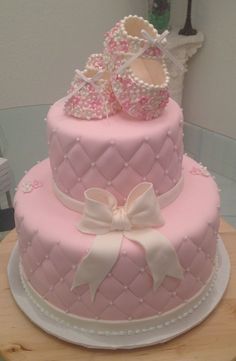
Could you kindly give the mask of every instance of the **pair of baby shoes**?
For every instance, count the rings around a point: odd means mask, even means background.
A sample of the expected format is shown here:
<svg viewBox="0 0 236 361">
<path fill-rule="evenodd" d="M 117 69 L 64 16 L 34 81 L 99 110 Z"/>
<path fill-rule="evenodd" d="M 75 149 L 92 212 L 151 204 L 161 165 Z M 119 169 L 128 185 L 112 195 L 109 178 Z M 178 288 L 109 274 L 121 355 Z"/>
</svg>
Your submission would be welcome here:
<svg viewBox="0 0 236 361">
<path fill-rule="evenodd" d="M 114 114 L 122 110 L 131 116 L 138 119 L 145 120 L 156 118 L 160 115 L 168 102 L 169 96 L 168 86 L 169 82 L 169 75 L 163 58 L 165 54 L 171 57 L 166 48 L 166 39 L 167 31 L 161 34 L 147 21 L 141 17 L 135 16 L 129 16 L 118 22 L 105 36 L 104 49 L 104 54 L 94 54 L 90 56 L 83 71 L 76 70 L 75 76 L 67 95 L 65 103 L 65 113 L 81 119 L 101 119 Z"/>
</svg>

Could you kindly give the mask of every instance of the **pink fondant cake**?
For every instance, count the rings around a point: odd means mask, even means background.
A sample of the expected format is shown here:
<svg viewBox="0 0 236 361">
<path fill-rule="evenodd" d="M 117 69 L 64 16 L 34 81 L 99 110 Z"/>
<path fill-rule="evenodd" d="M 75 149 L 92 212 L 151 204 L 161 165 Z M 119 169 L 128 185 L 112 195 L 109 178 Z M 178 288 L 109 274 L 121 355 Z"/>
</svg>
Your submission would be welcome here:
<svg viewBox="0 0 236 361">
<path fill-rule="evenodd" d="M 50 163 L 46 160 L 37 165 L 28 172 L 20 183 L 15 198 L 16 220 L 20 249 L 23 274 L 27 281 L 39 295 L 63 312 L 89 319 L 99 319 L 111 321 L 141 319 L 162 314 L 184 304 L 201 290 L 213 272 L 219 221 L 219 198 L 217 188 L 214 182 L 201 166 L 186 156 L 182 163 L 182 137 L 181 112 L 174 100 L 170 102 L 161 118 L 143 123 L 130 119 L 122 113 L 102 121 L 79 121 L 64 115 L 62 109 L 62 101 L 58 101 L 49 111 L 47 122 L 48 126 Z M 173 245 L 183 271 L 182 280 L 167 276 L 157 290 L 152 289 L 152 280 L 142 248 L 137 244 L 123 237 L 118 259 L 111 271 L 106 276 L 97 291 L 95 299 L 91 299 L 88 284 L 71 289 L 77 266 L 90 249 L 95 235 L 81 233 L 77 228 L 81 215 L 63 205 L 62 191 L 76 200 L 83 201 L 83 192 L 90 187 L 100 187 L 105 188 L 115 195 L 121 205 L 132 188 L 144 179 L 152 182 L 157 190 L 157 196 L 171 190 L 182 177 L 183 183 L 176 200 L 163 208 L 162 213 L 166 223 L 158 229 Z M 55 194 L 55 184 L 61 192 Z M 36 187 L 32 186 L 36 180 Z"/>
<path fill-rule="evenodd" d="M 109 116 L 106 96 L 114 101 L 122 101 L 117 109 L 124 108 L 122 94 L 115 100 L 107 69 L 112 69 L 112 64 L 105 65 L 102 53 L 93 55 L 88 63 L 93 71 L 81 72 L 77 70 L 71 93 L 50 107 L 46 121 L 48 136 L 49 158 L 34 166 L 22 179 L 15 196 L 15 217 L 19 243 L 21 280 L 28 296 L 49 318 L 90 335 L 132 335 L 159 329 L 164 325 L 170 325 L 193 313 L 207 297 L 216 273 L 216 260 L 220 202 L 217 187 L 207 169 L 183 154 L 182 110 L 174 101 L 161 98 L 162 90 L 169 80 L 166 70 L 160 78 L 157 73 L 163 64 L 158 60 L 165 49 L 162 43 L 166 34 L 159 35 L 141 18 L 130 16 L 116 26 L 109 36 L 109 52 L 112 45 L 112 34 L 119 30 L 120 37 L 115 44 L 116 51 L 122 46 L 122 58 L 117 57 L 118 73 L 113 75 L 112 84 L 115 90 L 117 81 L 128 87 L 131 100 L 126 114 L 123 110 Z M 128 60 L 125 51 L 134 46 L 142 48 Z M 139 39 L 141 26 L 145 29 L 145 39 Z M 85 345 L 94 346 L 90 339 L 86 338 Z M 134 106 L 139 95 L 146 94 L 140 98 L 134 112 Z M 127 341 L 120 341 L 119 346 L 130 345 Z M 165 74 L 165 85 L 159 83 Z M 137 93 L 131 91 L 132 81 Z M 164 331 L 161 341 L 168 338 Z M 84 113 L 86 119 L 77 119 Z M 121 58 L 126 60 L 124 64 L 119 63 Z M 130 116 L 138 112 L 136 119 Z"/>
</svg>

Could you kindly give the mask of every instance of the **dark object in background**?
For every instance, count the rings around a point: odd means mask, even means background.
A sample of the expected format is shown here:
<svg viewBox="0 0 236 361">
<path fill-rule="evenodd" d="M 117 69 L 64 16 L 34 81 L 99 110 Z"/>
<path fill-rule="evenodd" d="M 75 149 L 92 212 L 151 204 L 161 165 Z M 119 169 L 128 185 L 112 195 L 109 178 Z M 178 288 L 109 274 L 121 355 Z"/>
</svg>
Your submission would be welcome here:
<svg viewBox="0 0 236 361">
<path fill-rule="evenodd" d="M 191 20 L 191 16 L 192 0 L 188 0 L 187 13 L 186 19 L 185 23 L 184 28 L 182 28 L 179 32 L 180 35 L 188 36 L 195 35 L 197 34 L 197 30 L 192 28 Z"/>
<path fill-rule="evenodd" d="M 161 33 L 168 28 L 170 17 L 170 0 L 153 0 L 149 9 L 149 19 L 150 23 L 152 23 L 159 33 Z"/>
<path fill-rule="evenodd" d="M 12 208 L 7 208 L 5 209 L 0 209 L 0 232 L 3 232 L 8 231 L 15 228 L 14 213 L 14 209 Z"/>
</svg>

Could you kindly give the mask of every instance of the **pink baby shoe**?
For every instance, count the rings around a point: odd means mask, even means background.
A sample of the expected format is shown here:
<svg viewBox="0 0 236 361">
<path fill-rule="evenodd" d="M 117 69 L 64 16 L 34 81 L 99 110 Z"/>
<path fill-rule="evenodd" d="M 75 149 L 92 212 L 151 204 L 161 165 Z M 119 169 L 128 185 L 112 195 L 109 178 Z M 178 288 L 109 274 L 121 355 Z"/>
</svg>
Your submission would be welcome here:
<svg viewBox="0 0 236 361">
<path fill-rule="evenodd" d="M 101 119 L 114 114 L 121 110 L 121 107 L 116 98 L 113 92 L 110 80 L 110 75 L 105 66 L 102 54 L 92 54 L 88 59 L 86 66 L 84 71 L 76 70 L 75 72 L 75 76 L 71 84 L 68 94 L 65 99 L 65 104 L 64 108 L 67 115 L 73 116 L 80 119 Z"/>
<path fill-rule="evenodd" d="M 167 31 L 160 35 L 152 25 L 141 17 L 135 16 L 128 16 L 116 24 L 105 36 L 104 49 L 104 59 L 111 74 L 111 81 L 114 93 L 122 107 L 124 111 L 133 117 L 144 120 L 148 120 L 159 116 L 168 102 L 169 96 L 168 86 L 169 82 L 169 75 L 163 58 L 164 54 L 175 61 L 169 52 L 165 49 Z"/>
</svg>

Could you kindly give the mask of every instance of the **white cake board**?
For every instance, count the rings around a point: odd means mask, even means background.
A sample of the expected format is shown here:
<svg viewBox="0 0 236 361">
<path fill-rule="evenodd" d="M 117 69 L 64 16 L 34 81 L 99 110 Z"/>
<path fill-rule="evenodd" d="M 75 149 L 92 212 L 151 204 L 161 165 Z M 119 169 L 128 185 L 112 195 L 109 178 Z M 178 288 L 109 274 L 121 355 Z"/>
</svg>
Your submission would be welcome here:
<svg viewBox="0 0 236 361">
<path fill-rule="evenodd" d="M 142 347 L 165 342 L 188 331 L 203 321 L 214 309 L 220 301 L 224 293 L 228 283 L 230 274 L 230 263 L 228 255 L 221 237 L 218 240 L 218 270 L 213 290 L 207 298 L 207 301 L 202 303 L 202 305 L 187 317 L 179 320 L 175 323 L 163 328 L 154 330 L 140 334 L 120 336 L 90 334 L 84 333 L 76 329 L 71 328 L 52 319 L 40 311 L 34 303 L 30 300 L 26 294 L 22 284 L 19 272 L 19 252 L 17 244 L 11 254 L 8 266 L 8 277 L 11 291 L 17 304 L 24 313 L 28 316 L 30 320 L 46 332 L 58 338 L 71 343 L 91 348 L 114 349 L 128 349 Z"/>
</svg>

